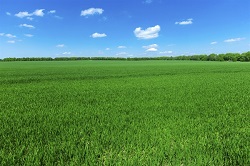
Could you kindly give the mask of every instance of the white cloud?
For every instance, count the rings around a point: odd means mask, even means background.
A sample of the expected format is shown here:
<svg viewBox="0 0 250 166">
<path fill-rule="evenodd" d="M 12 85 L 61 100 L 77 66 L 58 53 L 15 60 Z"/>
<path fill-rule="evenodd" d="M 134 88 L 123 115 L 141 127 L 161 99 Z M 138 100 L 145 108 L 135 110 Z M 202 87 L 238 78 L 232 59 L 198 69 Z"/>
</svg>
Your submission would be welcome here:
<svg viewBox="0 0 250 166">
<path fill-rule="evenodd" d="M 93 38 L 100 38 L 108 36 L 104 33 L 100 34 L 101 33 L 95 33 L 90 36 Z"/>
<path fill-rule="evenodd" d="M 62 20 L 63 18 L 63 17 L 56 15 L 54 15 L 56 12 L 56 10 L 51 10 L 47 12 L 49 14 L 53 14 L 53 16 L 54 18 Z"/>
<path fill-rule="evenodd" d="M 121 55 L 125 55 L 129 54 L 125 52 L 121 52 L 116 54 L 117 56 Z"/>
<path fill-rule="evenodd" d="M 6 37 L 11 38 L 16 38 L 16 36 L 11 34 L 5 34 Z"/>
<path fill-rule="evenodd" d="M 0 36 L 3 36 L 9 38 L 16 38 L 16 36 L 11 34 L 0 33 Z"/>
<path fill-rule="evenodd" d="M 35 35 L 29 34 L 23 34 L 27 37 L 33 37 Z"/>
<path fill-rule="evenodd" d="M 179 22 L 175 22 L 175 24 L 182 25 L 188 25 L 193 23 L 193 19 L 191 18 L 188 19 L 184 21 Z"/>
<path fill-rule="evenodd" d="M 214 42 L 209 43 L 212 45 L 218 44 L 217 43 L 219 42 L 214 41 Z"/>
<path fill-rule="evenodd" d="M 93 15 L 97 14 L 101 14 L 105 11 L 103 9 L 99 8 L 89 8 L 89 9 L 81 11 L 81 16 Z"/>
<path fill-rule="evenodd" d="M 40 16 L 40 17 L 44 16 L 44 12 L 42 12 L 46 9 L 37 9 L 32 13 L 28 13 L 27 11 L 23 12 L 18 12 L 20 13 L 15 14 L 15 16 L 21 18 L 33 16 Z"/>
<path fill-rule="evenodd" d="M 142 30 L 141 27 L 136 28 L 134 31 L 135 36 L 140 39 L 148 39 L 157 38 L 159 35 L 158 34 L 160 30 L 160 26 L 159 25 L 155 25 L 157 26 L 146 28 L 148 29 Z"/>
<path fill-rule="evenodd" d="M 152 52 L 159 51 L 157 50 L 158 46 L 157 44 L 151 44 L 153 45 L 143 46 L 144 50 L 145 48 L 147 52 Z"/>
<path fill-rule="evenodd" d="M 53 14 L 56 13 L 56 10 L 51 10 L 47 13 L 49 14 Z"/>
<path fill-rule="evenodd" d="M 172 51 L 162 51 L 164 52 L 160 52 L 160 54 L 172 54 L 174 52 Z"/>
<path fill-rule="evenodd" d="M 63 44 L 59 44 L 55 47 L 62 48 L 66 46 Z"/>
<path fill-rule="evenodd" d="M 112 50 L 109 48 L 104 49 L 107 51 Z"/>
<path fill-rule="evenodd" d="M 149 52 L 154 52 L 158 51 L 157 48 L 150 48 L 145 51 Z"/>
<path fill-rule="evenodd" d="M 32 14 L 29 14 L 29 13 L 25 11 L 26 12 L 20 12 L 14 15 L 17 17 L 21 18 L 25 17 L 32 16 Z"/>
<path fill-rule="evenodd" d="M 31 28 L 35 28 L 33 25 L 23 24 L 18 25 L 21 27 Z"/>
<path fill-rule="evenodd" d="M 10 12 L 6 12 L 6 15 L 11 16 L 11 13 Z"/>
<path fill-rule="evenodd" d="M 152 45 L 144 46 L 142 47 L 146 49 L 153 48 L 157 48 L 159 46 L 156 44 L 150 44 Z"/>
<path fill-rule="evenodd" d="M 125 46 L 119 46 L 116 48 L 123 49 L 128 48 Z"/>
<path fill-rule="evenodd" d="M 26 18 L 31 21 L 35 18 L 30 17 L 28 17 Z"/>
<path fill-rule="evenodd" d="M 65 55 L 70 55 L 72 53 L 70 52 L 65 52 L 61 54 Z"/>
<path fill-rule="evenodd" d="M 244 40 L 246 38 L 234 38 L 230 39 L 224 40 L 224 42 L 234 42 Z"/>
<path fill-rule="evenodd" d="M 13 40 L 9 41 L 7 41 L 7 43 L 14 44 L 16 42 Z"/>
<path fill-rule="evenodd" d="M 46 9 L 38 9 L 34 11 L 32 15 L 43 17 L 44 16 L 44 12 L 42 12 Z"/>
</svg>

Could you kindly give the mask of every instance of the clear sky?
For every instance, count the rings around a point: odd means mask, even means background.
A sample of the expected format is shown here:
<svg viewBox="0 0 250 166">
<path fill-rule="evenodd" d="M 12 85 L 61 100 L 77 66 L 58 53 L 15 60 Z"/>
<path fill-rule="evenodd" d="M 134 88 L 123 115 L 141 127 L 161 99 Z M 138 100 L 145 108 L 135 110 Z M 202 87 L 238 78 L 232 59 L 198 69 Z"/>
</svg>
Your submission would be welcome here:
<svg viewBox="0 0 250 166">
<path fill-rule="evenodd" d="M 173 56 L 182 55 L 219 53 L 234 52 L 245 52 L 250 50 L 250 0 L 0 0 L 0 59 L 7 57 L 52 57 L 75 56 L 87 57 L 92 56 L 109 56 L 122 57 Z"/>
</svg>

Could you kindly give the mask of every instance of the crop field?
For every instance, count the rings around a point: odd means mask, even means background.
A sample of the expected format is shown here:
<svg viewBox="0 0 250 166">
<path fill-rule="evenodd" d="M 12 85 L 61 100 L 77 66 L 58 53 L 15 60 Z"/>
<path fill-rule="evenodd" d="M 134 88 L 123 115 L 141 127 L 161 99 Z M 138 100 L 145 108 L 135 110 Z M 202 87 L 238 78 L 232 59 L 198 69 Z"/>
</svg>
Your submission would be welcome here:
<svg viewBox="0 0 250 166">
<path fill-rule="evenodd" d="M 183 61 L 95 61 L 87 61 L 29 62 L 0 62 L 0 165 L 136 165 L 226 165 L 250 165 L 250 63 L 234 62 L 205 62 Z"/>
</svg>

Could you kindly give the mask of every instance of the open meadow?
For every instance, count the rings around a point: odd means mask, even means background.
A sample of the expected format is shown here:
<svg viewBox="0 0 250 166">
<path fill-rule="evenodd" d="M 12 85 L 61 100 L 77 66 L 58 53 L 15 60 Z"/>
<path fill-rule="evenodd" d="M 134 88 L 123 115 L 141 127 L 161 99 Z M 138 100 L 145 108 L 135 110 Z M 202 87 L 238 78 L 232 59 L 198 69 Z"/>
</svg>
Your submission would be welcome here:
<svg viewBox="0 0 250 166">
<path fill-rule="evenodd" d="M 157 61 L 85 61 L 21 62 L 0 62 L 0 165 L 150 165 L 250 165 L 250 63 L 232 62 Z"/>
</svg>

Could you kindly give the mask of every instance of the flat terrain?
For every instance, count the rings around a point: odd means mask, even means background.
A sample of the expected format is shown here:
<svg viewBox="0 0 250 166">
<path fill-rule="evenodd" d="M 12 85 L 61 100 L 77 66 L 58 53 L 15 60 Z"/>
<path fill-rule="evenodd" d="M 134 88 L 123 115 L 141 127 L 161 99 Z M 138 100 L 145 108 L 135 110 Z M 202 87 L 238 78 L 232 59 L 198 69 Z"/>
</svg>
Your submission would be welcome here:
<svg viewBox="0 0 250 166">
<path fill-rule="evenodd" d="M 72 61 L 68 62 L 0 62 L 0 165 L 150 165 L 250 165 L 250 63 L 230 62 L 161 61 Z"/>
</svg>

